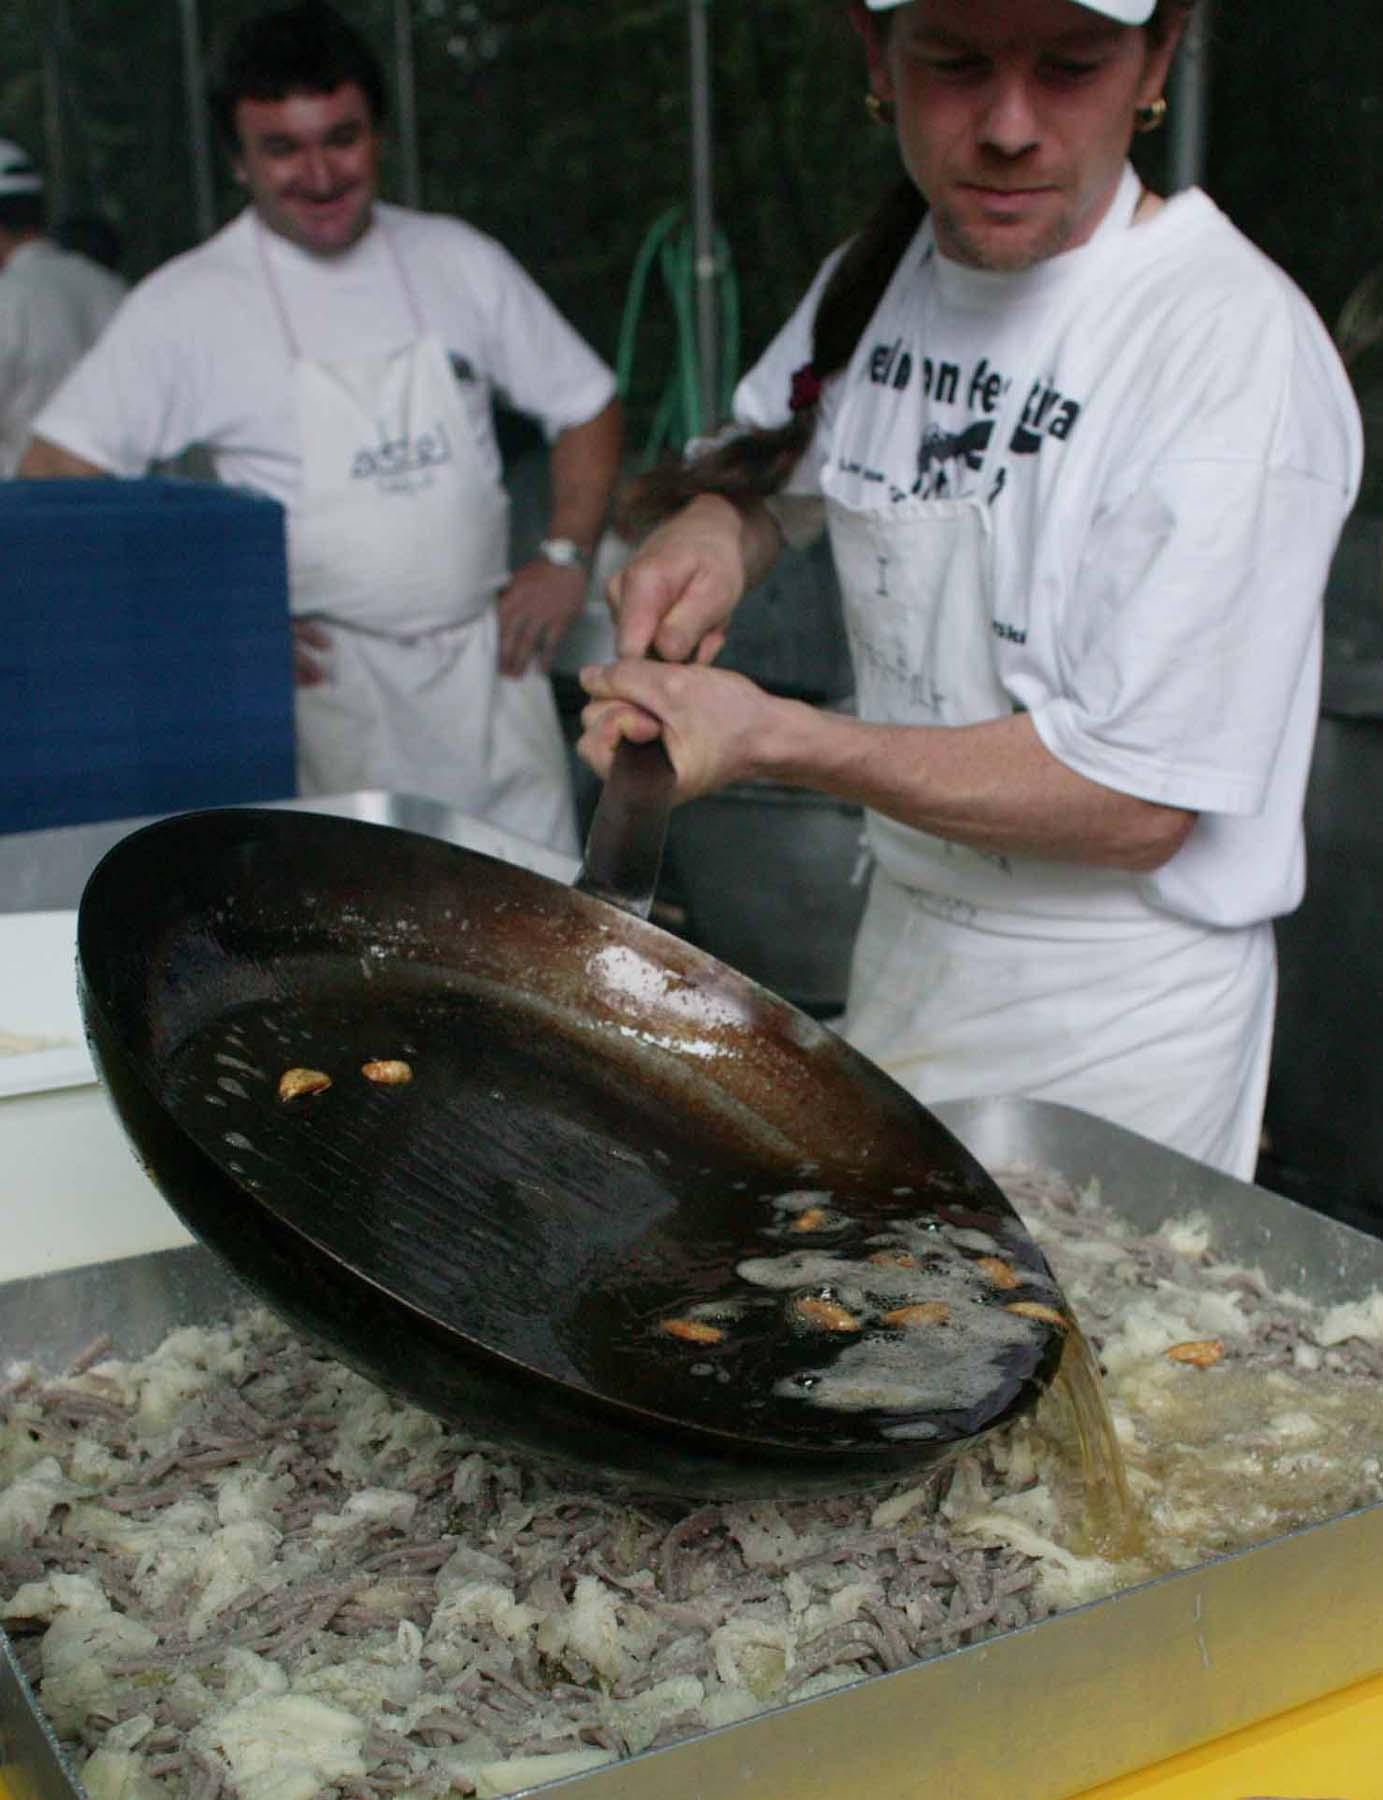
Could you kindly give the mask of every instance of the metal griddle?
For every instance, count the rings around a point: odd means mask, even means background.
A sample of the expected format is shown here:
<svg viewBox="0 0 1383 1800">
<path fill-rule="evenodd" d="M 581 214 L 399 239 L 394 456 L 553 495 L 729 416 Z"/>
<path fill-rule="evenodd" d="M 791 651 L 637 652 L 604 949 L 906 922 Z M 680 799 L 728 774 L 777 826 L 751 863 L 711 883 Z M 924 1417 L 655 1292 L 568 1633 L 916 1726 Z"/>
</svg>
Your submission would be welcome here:
<svg viewBox="0 0 1383 1800">
<path fill-rule="evenodd" d="M 546 1788 L 564 1800 L 677 1800 L 712 1793 L 720 1800 L 830 1800 L 867 1791 L 871 1800 L 1015 1800 L 1058 1800 L 1365 1679 L 1383 1667 L 1383 1505 L 1375 1505 L 925 1662 Z M 937 1111 L 975 1155 L 991 1166 L 1027 1161 L 1056 1169 L 1075 1182 L 1098 1179 L 1106 1201 L 1139 1232 L 1194 1209 L 1210 1218 L 1216 1245 L 1227 1258 L 1259 1266 L 1272 1282 L 1328 1304 L 1358 1298 L 1383 1282 L 1383 1243 L 1086 1115 L 1042 1102 L 996 1101 L 943 1105 Z M 145 1354 L 172 1326 L 221 1319 L 245 1297 L 212 1256 L 199 1248 L 165 1252 L 0 1286 L 0 1340 L 12 1355 L 35 1355 L 56 1372 L 103 1326 L 113 1331 L 124 1354 Z M 14 1693 L 0 1696 L 0 1734 L 20 1751 L 33 1732 L 33 1719 L 16 1720 Z M 40 1786 L 41 1800 L 69 1800 L 80 1788 Z"/>
</svg>

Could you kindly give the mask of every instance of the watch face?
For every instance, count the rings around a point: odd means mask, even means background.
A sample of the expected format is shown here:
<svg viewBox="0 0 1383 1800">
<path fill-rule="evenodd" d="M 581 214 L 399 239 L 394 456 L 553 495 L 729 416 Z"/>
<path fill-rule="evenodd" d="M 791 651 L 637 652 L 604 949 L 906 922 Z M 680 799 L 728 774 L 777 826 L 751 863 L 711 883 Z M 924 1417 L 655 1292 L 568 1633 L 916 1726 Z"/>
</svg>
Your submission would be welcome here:
<svg viewBox="0 0 1383 1800">
<path fill-rule="evenodd" d="M 539 546 L 539 552 L 547 560 L 560 567 L 579 567 L 584 565 L 585 558 L 578 545 L 572 539 L 545 539 Z"/>
</svg>

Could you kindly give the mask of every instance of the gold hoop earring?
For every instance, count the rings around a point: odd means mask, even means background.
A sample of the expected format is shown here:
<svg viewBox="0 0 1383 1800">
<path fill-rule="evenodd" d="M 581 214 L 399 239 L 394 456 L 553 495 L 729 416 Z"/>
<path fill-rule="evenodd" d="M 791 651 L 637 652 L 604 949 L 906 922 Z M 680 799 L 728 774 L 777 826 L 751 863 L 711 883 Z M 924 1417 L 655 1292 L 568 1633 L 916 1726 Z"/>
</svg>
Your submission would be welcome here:
<svg viewBox="0 0 1383 1800">
<path fill-rule="evenodd" d="M 881 99 L 871 91 L 864 95 L 864 104 L 870 118 L 875 124 L 886 125 L 893 123 L 894 111 L 892 103 Z"/>
<path fill-rule="evenodd" d="M 1147 133 L 1157 130 L 1164 122 L 1169 108 L 1165 97 L 1160 95 L 1151 102 L 1135 109 L 1136 128 L 1139 132 Z"/>
</svg>

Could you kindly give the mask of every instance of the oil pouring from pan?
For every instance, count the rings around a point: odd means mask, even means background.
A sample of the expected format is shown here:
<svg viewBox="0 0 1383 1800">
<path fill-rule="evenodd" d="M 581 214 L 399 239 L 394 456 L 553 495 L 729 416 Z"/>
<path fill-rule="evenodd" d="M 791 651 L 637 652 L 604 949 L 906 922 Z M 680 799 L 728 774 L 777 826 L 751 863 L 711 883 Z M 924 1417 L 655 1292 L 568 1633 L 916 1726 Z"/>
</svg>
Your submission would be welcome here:
<svg viewBox="0 0 1383 1800">
<path fill-rule="evenodd" d="M 1084 1485 L 1088 1545 L 1111 1560 L 1133 1555 L 1142 1547 L 1142 1534 L 1094 1352 L 1046 1268 L 1024 1268 L 1001 1255 L 999 1242 L 981 1231 L 900 1215 L 888 1230 L 866 1236 L 828 1191 L 812 1190 L 763 1197 L 763 1252 L 740 1262 L 721 1292 L 650 1320 L 636 1321 L 619 1347 L 628 1359 L 623 1378 L 630 1391 L 693 1377 L 714 1406 L 726 1404 L 714 1383 L 744 1396 L 748 1415 L 766 1406 L 765 1390 L 828 1414 L 875 1415 L 882 1435 L 921 1441 L 938 1435 L 937 1412 L 985 1405 L 996 1365 L 1037 1323 L 1062 1331 L 1064 1348 L 1048 1401 L 1048 1428 L 1069 1442 Z M 697 1395 L 679 1392 L 678 1404 L 691 1410 Z"/>
<path fill-rule="evenodd" d="M 122 840 L 91 875 L 79 912 L 79 986 L 93 1053 L 132 1145 L 175 1210 L 273 1308 L 380 1383 L 476 1430 L 639 1488 L 708 1496 L 828 1492 L 880 1485 L 934 1464 L 1031 1405 L 1057 1372 L 1068 1313 L 1046 1262 L 994 1182 L 938 1120 L 825 1027 L 647 919 L 672 785 L 665 753 L 656 746 L 623 746 L 592 826 L 584 869 L 573 888 L 436 839 L 320 815 L 235 809 L 168 819 Z M 723 1341 L 696 1346 L 658 1328 L 661 1320 L 732 1306 Z M 287 1069 L 323 1072 L 331 1083 L 285 1106 L 277 1082 Z M 812 1299 L 856 1316 L 860 1332 L 821 1330 Z M 364 1063 L 406 1062 L 409 1081 L 360 1080 Z M 985 1257 L 1012 1271 L 1012 1289 L 985 1274 Z M 914 1257 L 915 1270 L 873 1259 L 889 1251 Z"/>
</svg>

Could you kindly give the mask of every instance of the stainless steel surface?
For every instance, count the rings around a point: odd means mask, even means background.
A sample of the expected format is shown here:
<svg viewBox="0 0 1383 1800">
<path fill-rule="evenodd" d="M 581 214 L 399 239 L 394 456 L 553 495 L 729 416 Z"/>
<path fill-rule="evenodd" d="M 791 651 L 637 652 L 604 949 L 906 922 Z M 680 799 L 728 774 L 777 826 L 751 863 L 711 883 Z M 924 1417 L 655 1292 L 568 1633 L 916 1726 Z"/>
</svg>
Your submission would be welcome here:
<svg viewBox="0 0 1383 1800">
<path fill-rule="evenodd" d="M 0 836 L 0 913 L 75 908 L 90 873 L 105 853 L 131 832 L 154 821 L 152 817 L 137 817 Z M 321 813 L 398 827 L 495 854 L 557 879 L 570 880 L 576 862 L 541 846 L 527 843 L 481 821 L 425 798 L 366 790 L 354 793 L 262 803 L 276 809 Z"/>
<path fill-rule="evenodd" d="M 34 1360 L 51 1371 L 67 1367 L 98 1333 L 109 1332 L 119 1355 L 135 1358 L 148 1354 L 175 1327 L 221 1321 L 242 1307 L 260 1304 L 213 1254 L 200 1243 L 66 1269 L 56 1273 L 0 1283 L 0 1336 L 7 1359 Z"/>
<path fill-rule="evenodd" d="M 964 1649 L 545 1789 L 578 1800 L 833 1800 L 866 1792 L 877 1800 L 1058 1800 L 1374 1674 L 1383 1666 L 1383 1508 L 1380 1504 Z M 1108 1203 L 1140 1230 L 1195 1208 L 1209 1217 L 1218 1247 L 1313 1298 L 1333 1302 L 1383 1284 L 1383 1244 L 1076 1111 L 1030 1101 L 958 1103 L 936 1109 L 981 1161 L 1044 1163 L 1078 1182 L 1097 1178 Z M 38 1352 L 55 1368 L 101 1325 L 133 1352 L 147 1350 L 173 1323 L 212 1320 L 233 1303 L 234 1286 L 202 1249 L 190 1249 L 0 1287 L 0 1336 L 13 1353 Z"/>
<path fill-rule="evenodd" d="M 189 159 L 191 165 L 198 236 L 203 239 L 210 237 L 217 226 L 212 159 L 211 133 L 206 92 L 206 74 L 198 0 L 180 0 L 179 15 Z"/>
<path fill-rule="evenodd" d="M 394 0 L 394 46 L 395 54 L 394 87 L 398 111 L 396 139 L 401 167 L 401 197 L 404 205 L 414 208 L 421 206 L 422 196 L 418 125 L 417 89 L 411 0 Z"/>
<path fill-rule="evenodd" d="M 698 362 L 697 391 L 700 411 L 699 430 L 709 433 L 718 427 L 719 366 L 721 354 L 716 305 L 716 229 L 714 207 L 714 168 L 709 0 L 688 0 L 692 164 L 691 179 L 696 331 Z"/>
<path fill-rule="evenodd" d="M 73 178 L 68 90 L 65 78 L 64 62 L 72 41 L 69 0 L 50 0 L 42 15 L 41 50 L 47 205 L 51 216 L 59 217 L 75 205 L 75 184 Z"/>
<path fill-rule="evenodd" d="M 933 1109 L 989 1170 L 1023 1161 L 1055 1169 L 1078 1183 L 1097 1179 L 1105 1201 L 1139 1231 L 1154 1231 L 1165 1219 L 1200 1210 L 1213 1222 L 1215 1243 L 1226 1259 L 1260 1267 L 1270 1281 L 1326 1305 L 1361 1297 L 1383 1282 L 1383 1242 L 1280 1195 L 1220 1173 L 1195 1160 L 1073 1108 L 1032 1101 L 997 1099 L 939 1104 Z"/>
<path fill-rule="evenodd" d="M 0 1793 L 11 1795 L 16 1800 L 75 1800 L 81 1793 L 58 1747 L 56 1739 L 36 1707 L 5 1634 L 0 1631 Z"/>
<path fill-rule="evenodd" d="M 1191 12 L 1169 82 L 1169 183 L 1175 192 L 1204 182 L 1210 101 L 1211 55 L 1214 21 L 1211 0 L 1205 0 Z"/>
<path fill-rule="evenodd" d="M 583 863 L 575 884 L 580 890 L 610 902 L 644 920 L 650 916 L 669 823 L 675 780 L 673 767 L 661 739 L 639 745 L 622 738 L 617 747 L 608 778 L 601 791 L 589 829 Z"/>
</svg>

